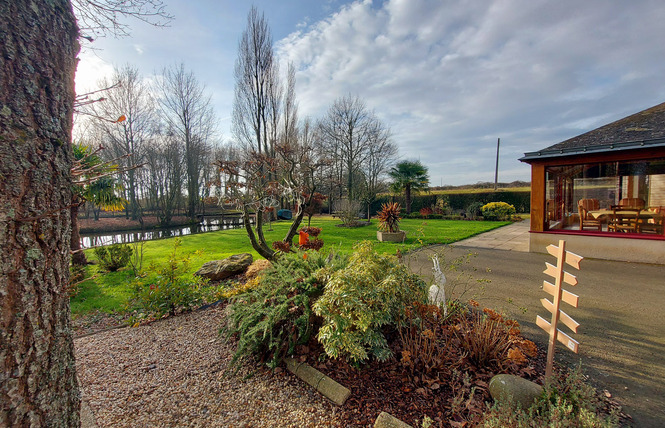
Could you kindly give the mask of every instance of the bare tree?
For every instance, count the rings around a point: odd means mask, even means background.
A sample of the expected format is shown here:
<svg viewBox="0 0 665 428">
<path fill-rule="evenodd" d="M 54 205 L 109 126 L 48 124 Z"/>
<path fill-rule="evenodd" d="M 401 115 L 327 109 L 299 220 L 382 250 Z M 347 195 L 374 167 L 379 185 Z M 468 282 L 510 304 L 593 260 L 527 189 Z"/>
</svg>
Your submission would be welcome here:
<svg viewBox="0 0 665 428">
<path fill-rule="evenodd" d="M 368 110 L 364 102 L 358 97 L 348 95 L 336 100 L 328 111 L 325 117 L 318 123 L 324 149 L 336 167 L 336 175 L 338 180 L 345 179 L 347 197 L 352 200 L 357 199 L 358 187 L 357 179 L 358 173 L 363 171 L 363 166 L 371 155 L 371 146 L 383 140 L 389 136 L 389 132 L 383 124 L 372 112 Z"/>
<path fill-rule="evenodd" d="M 386 181 L 386 176 L 390 168 L 395 161 L 398 151 L 398 147 L 391 139 L 391 132 L 386 128 L 381 127 L 377 130 L 378 132 L 370 138 L 369 151 L 366 159 L 362 166 L 362 183 L 358 198 L 366 205 L 367 211 L 367 219 L 371 219 L 371 204 L 376 201 L 378 193 L 388 190 L 388 184 Z"/>
<path fill-rule="evenodd" d="M 99 83 L 100 88 L 112 88 L 104 92 L 104 100 L 89 105 L 83 111 L 92 117 L 92 125 L 102 137 L 101 144 L 109 149 L 101 153 L 108 159 L 122 158 L 120 178 L 128 200 L 127 213 L 134 221 L 141 216 L 141 208 L 139 202 L 139 188 L 138 171 L 132 166 L 141 165 L 144 161 L 147 142 L 152 135 L 156 126 L 156 117 L 153 100 L 149 86 L 140 75 L 137 68 L 129 65 L 119 68 L 115 68 L 113 76 L 110 81 L 104 77 Z M 120 117 L 126 118 L 119 122 L 115 121 Z"/>
<path fill-rule="evenodd" d="M 266 18 L 253 6 L 248 14 L 247 27 L 242 36 L 239 46 L 239 52 L 235 67 L 235 95 L 232 120 L 232 131 L 237 141 L 249 150 L 253 150 L 260 154 L 266 153 L 270 154 L 271 146 L 276 143 L 277 124 L 282 93 L 278 78 L 278 66 L 274 58 L 271 33 Z"/>
<path fill-rule="evenodd" d="M 129 25 L 121 21 L 123 17 L 131 17 L 155 26 L 166 26 L 174 17 L 166 12 L 166 7 L 163 1 L 159 0 L 72 0 L 71 2 L 80 27 L 82 37 L 92 41 L 92 36 L 98 37 L 110 34 L 117 36 L 129 36 Z"/>
<path fill-rule="evenodd" d="M 159 102 L 163 117 L 174 136 L 184 145 L 185 161 L 187 177 L 187 212 L 192 221 L 196 219 L 197 209 L 201 200 L 202 184 L 202 176 L 205 164 L 210 153 L 210 142 L 215 131 L 215 120 L 210 95 L 206 94 L 204 85 L 199 82 L 191 71 L 186 71 L 183 63 L 164 69 L 159 85 L 161 92 Z"/>
<path fill-rule="evenodd" d="M 156 136 L 147 147 L 146 154 L 147 169 L 146 180 L 149 200 L 161 225 L 166 226 L 170 225 L 182 193 L 181 183 L 186 180 L 186 172 L 183 166 L 185 154 L 182 145 L 172 134 L 164 136 Z"/>
</svg>

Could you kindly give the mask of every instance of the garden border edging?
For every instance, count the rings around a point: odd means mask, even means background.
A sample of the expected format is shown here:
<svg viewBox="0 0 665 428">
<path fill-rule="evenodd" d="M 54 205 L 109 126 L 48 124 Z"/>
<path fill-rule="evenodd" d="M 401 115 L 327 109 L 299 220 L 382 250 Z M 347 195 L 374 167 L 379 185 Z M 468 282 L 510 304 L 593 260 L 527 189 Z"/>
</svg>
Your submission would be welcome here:
<svg viewBox="0 0 665 428">
<path fill-rule="evenodd" d="M 350 390 L 304 362 L 299 362 L 293 358 L 285 358 L 287 369 L 292 373 L 314 388 L 320 393 L 341 407 L 351 394 Z"/>
</svg>

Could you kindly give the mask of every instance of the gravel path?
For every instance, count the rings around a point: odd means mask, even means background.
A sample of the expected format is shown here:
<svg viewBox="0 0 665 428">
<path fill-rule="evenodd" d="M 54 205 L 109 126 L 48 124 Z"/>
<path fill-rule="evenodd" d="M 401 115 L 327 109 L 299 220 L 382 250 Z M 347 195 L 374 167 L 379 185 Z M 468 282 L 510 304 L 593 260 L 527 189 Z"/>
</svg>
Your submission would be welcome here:
<svg viewBox="0 0 665 428">
<path fill-rule="evenodd" d="M 275 373 L 255 367 L 242 369 L 235 375 L 225 373 L 233 352 L 233 345 L 228 345 L 218 332 L 224 314 L 222 308 L 216 307 L 166 319 L 146 326 L 118 329 L 75 339 L 77 367 L 84 399 L 88 401 L 100 427 L 208 427 L 213 426 L 236 427 L 314 427 L 339 425 L 335 416 L 339 411 L 336 406 L 285 371 Z"/>
</svg>

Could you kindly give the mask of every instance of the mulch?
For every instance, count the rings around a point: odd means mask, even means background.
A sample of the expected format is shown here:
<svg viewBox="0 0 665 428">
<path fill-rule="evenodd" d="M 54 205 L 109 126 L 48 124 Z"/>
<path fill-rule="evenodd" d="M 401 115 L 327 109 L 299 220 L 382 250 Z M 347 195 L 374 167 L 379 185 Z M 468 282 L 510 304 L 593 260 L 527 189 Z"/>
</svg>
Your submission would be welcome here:
<svg viewBox="0 0 665 428">
<path fill-rule="evenodd" d="M 386 332 L 393 356 L 383 363 L 373 358 L 358 367 L 342 359 L 334 360 L 327 358 L 320 344 L 314 338 L 305 346 L 298 347 L 296 353 L 299 360 L 307 363 L 351 390 L 351 395 L 342 408 L 342 418 L 347 426 L 372 426 L 379 414 L 384 411 L 413 426 L 420 426 L 425 415 L 432 419 L 434 427 L 455 427 L 474 426 L 482 417 L 492 399 L 489 393 L 489 383 L 492 377 L 500 372 L 516 374 L 540 384 L 544 381 L 546 356 L 540 349 L 536 358 L 530 358 L 526 365 L 495 372 L 477 368 L 467 361 L 457 347 L 452 346 L 448 358 L 455 367 L 451 370 L 440 372 L 427 376 L 416 372 L 412 373 L 401 364 L 397 333 Z"/>
</svg>

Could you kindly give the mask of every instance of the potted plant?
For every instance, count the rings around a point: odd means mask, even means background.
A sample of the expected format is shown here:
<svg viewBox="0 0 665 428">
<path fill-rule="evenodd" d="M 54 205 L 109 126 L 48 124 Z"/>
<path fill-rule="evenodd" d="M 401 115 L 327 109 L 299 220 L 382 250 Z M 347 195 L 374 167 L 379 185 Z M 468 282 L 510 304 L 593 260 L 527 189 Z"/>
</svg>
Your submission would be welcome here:
<svg viewBox="0 0 665 428">
<path fill-rule="evenodd" d="M 377 239 L 382 242 L 403 242 L 405 238 L 406 232 L 399 230 L 400 213 L 401 209 L 400 205 L 394 202 L 390 203 L 382 204 L 382 208 L 378 213 L 379 225 L 379 229 L 377 232 Z"/>
</svg>

